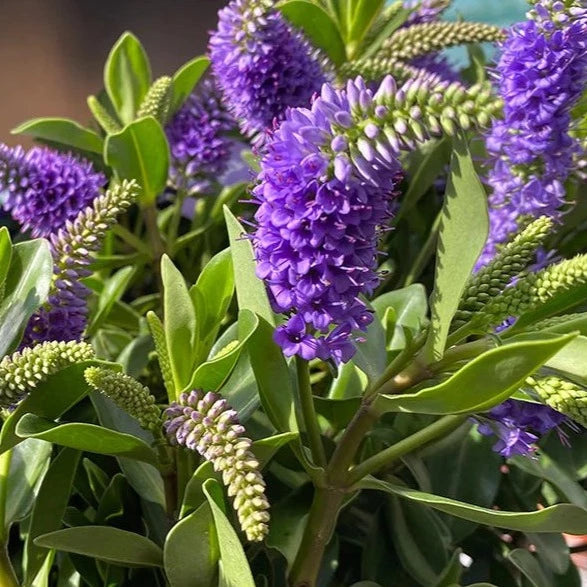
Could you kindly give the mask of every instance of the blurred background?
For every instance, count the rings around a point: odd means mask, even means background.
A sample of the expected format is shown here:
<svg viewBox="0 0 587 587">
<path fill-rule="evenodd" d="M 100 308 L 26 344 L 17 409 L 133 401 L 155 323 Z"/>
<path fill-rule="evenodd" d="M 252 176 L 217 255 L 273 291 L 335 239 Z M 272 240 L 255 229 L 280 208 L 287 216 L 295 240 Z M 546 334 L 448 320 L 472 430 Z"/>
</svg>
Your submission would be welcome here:
<svg viewBox="0 0 587 587">
<path fill-rule="evenodd" d="M 124 30 L 132 30 L 143 43 L 151 60 L 154 76 L 172 73 L 186 61 L 206 50 L 208 32 L 215 27 L 217 10 L 226 2 L 219 0 L 0 0 L 0 64 L 4 81 L 0 99 L 0 141 L 12 144 L 24 141 L 10 135 L 9 131 L 21 122 L 32 117 L 59 116 L 73 118 L 82 122 L 88 119 L 86 97 L 102 88 L 102 67 L 111 46 Z M 460 14 L 469 19 L 505 25 L 522 19 L 527 6 L 524 0 L 455 0 L 446 18 L 455 19 Z M 452 56 L 459 59 L 458 53 Z"/>
</svg>

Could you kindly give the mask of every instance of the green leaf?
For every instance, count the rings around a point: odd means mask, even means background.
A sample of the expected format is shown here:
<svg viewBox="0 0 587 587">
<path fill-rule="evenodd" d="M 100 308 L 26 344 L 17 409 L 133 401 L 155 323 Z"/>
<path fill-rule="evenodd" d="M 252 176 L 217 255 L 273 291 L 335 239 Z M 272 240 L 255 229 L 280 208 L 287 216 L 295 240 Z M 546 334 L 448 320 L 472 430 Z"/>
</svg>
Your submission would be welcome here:
<svg viewBox="0 0 587 587">
<path fill-rule="evenodd" d="M 402 350 L 406 343 L 405 330 L 409 331 L 413 337 L 419 334 L 426 320 L 426 315 L 428 307 L 426 290 L 422 284 L 413 284 L 407 287 L 380 295 L 372 303 L 378 317 L 383 322 L 387 310 L 393 309 L 395 320 L 393 333 L 387 332 L 389 342 L 387 346 L 388 350 Z"/>
<path fill-rule="evenodd" d="M 7 227 L 4 226 L 0 228 L 0 291 L 2 295 L 0 295 L 0 303 L 4 296 L 4 291 L 5 283 L 10 267 L 12 255 L 12 244 L 9 231 Z"/>
<path fill-rule="evenodd" d="M 151 84 L 151 72 L 148 58 L 139 40 L 131 32 L 124 32 L 117 41 L 109 53 L 104 70 L 104 86 L 111 101 L 124 124 L 132 121 L 139 107 Z"/>
<path fill-rule="evenodd" d="M 0 305 L 0 357 L 15 349 L 19 342 L 30 317 L 47 300 L 52 278 L 53 264 L 48 242 L 44 239 L 36 239 L 16 244 L 12 248 L 9 267 L 4 286 L 4 296 Z M 6 250 L 7 243 L 5 233 L 2 232 L 1 245 L 3 261 L 7 262 L 8 254 Z"/>
<path fill-rule="evenodd" d="M 587 312 L 578 315 L 569 320 L 553 325 L 543 329 L 542 332 L 564 333 L 575 332 L 579 332 L 582 336 L 587 336 Z"/>
<path fill-rule="evenodd" d="M 545 574 L 536 558 L 526 549 L 519 548 L 512 551 L 508 554 L 508 558 L 522 573 L 530 582 L 535 587 L 551 587 L 552 584 Z"/>
<path fill-rule="evenodd" d="M 216 576 L 219 556 L 216 534 L 211 509 L 209 503 L 202 503 L 199 508 L 182 519 L 171 529 L 167 536 L 164 549 L 164 561 L 166 575 L 171 587 L 211 587 Z"/>
<path fill-rule="evenodd" d="M 15 430 L 18 423 L 24 415 L 33 414 L 51 420 L 58 418 L 81 400 L 90 390 L 84 376 L 85 369 L 92 365 L 119 371 L 121 366 L 103 361 L 93 360 L 74 364 L 47 378 L 47 380 L 39 384 L 18 406 L 4 422 L 0 431 L 0 454 L 22 442 L 22 438 L 16 435 Z"/>
<path fill-rule="evenodd" d="M 143 441 L 131 435 L 118 432 L 92 424 L 82 423 L 73 423 L 57 424 L 32 414 L 25 414 L 20 420 L 16 427 L 16 434 L 22 438 L 37 438 L 75 449 L 101 454 L 129 457 L 155 465 L 158 463 L 157 456 L 151 448 Z"/>
<path fill-rule="evenodd" d="M 267 465 L 279 449 L 300 436 L 297 432 L 288 432 L 254 441 L 252 445 L 252 450 L 259 463 L 259 468 L 262 469 Z"/>
<path fill-rule="evenodd" d="M 26 559 L 25 582 L 28 586 L 36 575 L 41 567 L 48 553 L 46 549 L 33 543 L 36 537 L 60 529 L 62 525 L 62 520 L 70 495 L 74 477 L 79 463 L 80 451 L 64 448 L 59 453 L 52 461 L 42 484 L 32 512 L 26 544 Z"/>
<path fill-rule="evenodd" d="M 578 336 L 546 362 L 546 367 L 553 369 L 568 375 L 579 383 L 587 385 L 587 363 L 585 359 L 587 356 L 587 336 Z"/>
<path fill-rule="evenodd" d="M 388 20 L 388 21 L 374 40 L 370 41 L 366 49 L 361 52 L 360 56 L 363 60 L 373 56 L 379 49 L 384 41 L 391 36 L 393 32 L 400 28 L 406 21 L 410 13 L 411 12 L 403 7 L 395 12 L 392 18 Z"/>
<path fill-rule="evenodd" d="M 307 0 L 291 0 L 278 7 L 281 12 L 295 27 L 301 28 L 314 46 L 322 49 L 334 64 L 341 65 L 346 59 L 346 50 L 336 24 L 326 11 L 319 6 Z"/>
<path fill-rule="evenodd" d="M 185 388 L 190 380 L 194 364 L 196 328 L 196 316 L 186 283 L 182 275 L 166 254 L 161 258 L 161 271 L 164 290 L 164 326 L 169 355 L 176 389 L 180 390 Z"/>
<path fill-rule="evenodd" d="M 180 519 L 195 511 L 204 503 L 206 503 L 206 498 L 203 491 L 203 485 L 206 480 L 211 479 L 216 479 L 217 475 L 214 470 L 212 463 L 204 460 L 196 469 L 186 484 L 180 511 Z"/>
<path fill-rule="evenodd" d="M 35 539 L 35 545 L 87 556 L 112 564 L 133 567 L 163 567 L 163 552 L 154 542 L 141 535 L 112 527 L 94 525 L 96 526 L 75 527 L 48 533 Z"/>
<path fill-rule="evenodd" d="M 217 533 L 220 556 L 220 583 L 225 587 L 256 587 L 253 579 L 249 565 L 238 536 L 225 515 L 221 486 L 212 478 L 203 483 L 203 490 L 211 510 Z"/>
<path fill-rule="evenodd" d="M 356 348 L 357 349 L 352 361 L 360 369 L 365 373 L 371 383 L 376 382 L 383 373 L 387 365 L 386 339 L 386 335 L 381 323 L 379 320 L 374 320 L 369 325 L 363 341 L 357 343 Z"/>
<path fill-rule="evenodd" d="M 10 469 L 7 484 L 7 491 L 5 509 L 5 527 L 9 528 L 12 523 L 23 519 L 28 515 L 39 490 L 39 486 L 47 470 L 51 455 L 51 445 L 44 441 L 29 439 L 14 448 L 11 455 L 5 455 L 1 458 L 10 458 Z"/>
<path fill-rule="evenodd" d="M 435 182 L 438 177 L 449 163 L 451 155 L 451 142 L 447 137 L 442 139 L 429 141 L 413 152 L 410 158 L 410 164 L 407 170 L 407 175 L 409 179 L 408 189 L 402 198 L 401 207 L 396 218 L 394 220 L 396 223 L 406 215 Z"/>
<path fill-rule="evenodd" d="M 102 154 L 103 146 L 103 141 L 101 137 L 93 131 L 82 126 L 73 120 L 62 118 L 37 118 L 26 121 L 12 130 L 12 134 L 28 135 L 35 138 L 49 141 L 93 153 Z"/>
<path fill-rule="evenodd" d="M 224 212 L 229 235 L 238 305 L 241 310 L 247 309 L 257 314 L 259 318 L 259 324 L 248 345 L 248 349 L 252 367 L 256 377 L 262 404 L 269 418 L 278 431 L 296 431 L 296 427 L 293 400 L 293 387 L 289 369 L 280 348 L 273 341 L 275 321 L 263 282 L 255 275 L 255 262 L 252 246 L 242 226 L 226 206 Z"/>
<path fill-rule="evenodd" d="M 140 205 L 144 207 L 151 205 L 166 186 L 169 163 L 169 148 L 165 134 L 159 122 L 151 115 L 128 124 L 120 132 L 109 135 L 106 139 L 104 147 L 104 160 L 116 173 L 120 179 L 136 179 L 141 187 L 138 199 Z"/>
<path fill-rule="evenodd" d="M 434 587 L 451 587 L 459 584 L 463 570 L 463 567 L 460 562 L 460 554 L 463 552 L 459 549 L 454 551 L 454 552 L 450 560 L 434 585 Z"/>
<path fill-rule="evenodd" d="M 587 510 L 568 504 L 559 504 L 532 512 L 511 512 L 484 508 L 389 483 L 371 477 L 365 479 L 358 484 L 358 488 L 378 490 L 427 505 L 444 513 L 489 526 L 525 532 L 562 532 L 574 534 L 583 534 L 587 532 Z"/>
<path fill-rule="evenodd" d="M 555 574 L 562 575 L 568 571 L 570 564 L 570 550 L 564 538 L 561 534 L 549 534 L 545 533 L 539 534 L 527 533 L 529 541 L 535 546 L 537 556 L 540 561 L 547 569 L 551 569 Z"/>
<path fill-rule="evenodd" d="M 234 216 L 228 207 L 224 207 L 224 212 L 227 229 L 229 236 L 238 305 L 240 309 L 249 309 L 257 314 L 271 325 L 275 325 L 275 320 L 264 284 L 255 274 L 255 258 L 252 245 L 244 228 Z"/>
<path fill-rule="evenodd" d="M 314 399 L 315 407 L 317 412 L 331 422 L 335 424 L 340 428 L 346 427 L 359 408 L 361 402 L 360 397 L 352 397 L 339 399 L 335 398 L 326 398 L 315 396 Z"/>
<path fill-rule="evenodd" d="M 122 297 L 135 273 L 135 267 L 128 266 L 121 269 L 105 281 L 103 289 L 98 298 L 98 306 L 87 328 L 86 335 L 91 337 L 102 324 L 116 302 Z"/>
<path fill-rule="evenodd" d="M 199 359 L 205 359 L 218 333 L 221 323 L 225 316 L 234 294 L 234 274 L 230 249 L 225 249 L 210 259 L 200 274 L 196 283 L 190 289 L 190 294 L 198 321 Z"/>
<path fill-rule="evenodd" d="M 256 329 L 259 323 L 257 316 L 248 310 L 244 309 L 239 312 L 239 341 L 237 345 L 229 351 L 202 364 L 197 368 L 190 382 L 186 387 L 184 391 L 194 389 L 204 389 L 212 391 L 219 389 L 227 379 L 235 366 L 242 350 Z"/>
<path fill-rule="evenodd" d="M 375 402 L 375 408 L 381 413 L 389 411 L 401 411 L 432 414 L 462 414 L 487 410 L 508 398 L 525 380 L 530 375 L 534 373 L 549 359 L 576 337 L 573 333 L 555 338 L 542 338 L 538 335 L 534 338 L 501 346 L 486 352 L 470 362 L 444 382 L 418 392 L 399 395 L 380 395 Z"/>
<path fill-rule="evenodd" d="M 462 293 L 486 241 L 489 225 L 487 207 L 487 195 L 475 171 L 468 146 L 463 138 L 455 142 L 451 165 L 451 172 L 447 186 L 440 224 L 434 289 L 431 300 L 431 327 L 426 346 L 427 357 L 439 359 L 443 354 L 451 321 L 458 307 Z"/>
<path fill-rule="evenodd" d="M 210 62 L 207 57 L 201 56 L 193 59 L 183 65 L 173 76 L 173 94 L 172 103 L 170 109 L 170 115 L 179 110 L 189 95 L 191 94 L 199 80 L 209 67 Z"/>
<path fill-rule="evenodd" d="M 347 39 L 351 48 L 351 56 L 354 56 L 353 48 L 358 46 L 368 31 L 385 4 L 385 0 L 351 0 L 350 17 L 350 25 Z"/>
</svg>

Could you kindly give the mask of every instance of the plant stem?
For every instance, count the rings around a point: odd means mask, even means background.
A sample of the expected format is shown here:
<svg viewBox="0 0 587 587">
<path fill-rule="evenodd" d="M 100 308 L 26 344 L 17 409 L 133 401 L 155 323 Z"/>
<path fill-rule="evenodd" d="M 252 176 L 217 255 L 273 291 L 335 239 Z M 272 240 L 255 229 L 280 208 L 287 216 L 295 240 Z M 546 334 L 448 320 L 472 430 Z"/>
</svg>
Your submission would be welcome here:
<svg viewBox="0 0 587 587">
<path fill-rule="evenodd" d="M 300 404 L 304 426 L 307 434 L 314 463 L 315 464 L 322 467 L 326 466 L 326 457 L 323 446 L 312 394 L 309 372 L 309 366 L 307 361 L 296 355 L 296 366 L 298 382 Z"/>
<path fill-rule="evenodd" d="M 7 547 L 5 544 L 0 544 L 0 585 L 3 587 L 19 587 L 19 583 L 8 554 Z"/>
<path fill-rule="evenodd" d="M 178 190 L 176 194 L 176 199 L 174 203 L 174 207 L 173 214 L 169 222 L 168 235 L 168 240 L 169 250 L 172 250 L 177 239 L 179 226 L 181 219 L 183 204 L 187 195 L 184 190 Z"/>
<path fill-rule="evenodd" d="M 443 417 L 426 427 L 412 435 L 405 438 L 393 445 L 369 458 L 361 463 L 351 470 L 349 482 L 353 485 L 366 476 L 372 474 L 389 465 L 403 456 L 442 436 L 446 435 L 461 425 L 467 418 L 467 416 L 459 415 L 449 415 Z"/>
<path fill-rule="evenodd" d="M 8 484 L 10 468 L 13 454 L 12 450 L 9 450 L 0 455 L 0 544 L 6 540 L 6 502 L 8 495 Z"/>
<path fill-rule="evenodd" d="M 290 584 L 294 587 L 315 587 L 324 551 L 332 535 L 344 497 L 344 492 L 335 490 L 331 488 L 316 488 L 305 531 L 290 574 Z"/>
</svg>

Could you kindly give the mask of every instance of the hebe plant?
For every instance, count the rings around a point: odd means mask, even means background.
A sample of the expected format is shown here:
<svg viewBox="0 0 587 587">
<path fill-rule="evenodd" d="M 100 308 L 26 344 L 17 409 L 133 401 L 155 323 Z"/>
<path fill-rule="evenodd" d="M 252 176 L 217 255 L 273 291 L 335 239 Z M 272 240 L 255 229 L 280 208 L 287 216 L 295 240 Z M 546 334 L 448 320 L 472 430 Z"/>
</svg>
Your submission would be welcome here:
<svg viewBox="0 0 587 587">
<path fill-rule="evenodd" d="M 532 0 L 526 21 L 505 29 L 479 23 L 443 21 L 447 0 L 364 1 L 358 0 L 232 0 L 220 13 L 207 53 L 154 80 L 144 48 L 132 33 L 123 33 L 106 59 L 103 84 L 87 102 L 94 121 L 86 126 L 64 118 L 33 118 L 12 131 L 41 143 L 31 149 L 0 145 L 0 189 L 9 224 L 0 230 L 0 582 L 1 586 L 166 585 L 173 587 L 250 586 L 581 586 L 563 534 L 586 534 L 587 274 L 584 166 L 587 59 L 587 10 L 576 0 Z M 441 52 L 465 44 L 471 65 L 460 71 Z M 486 63 L 480 42 L 498 43 L 496 63 Z"/>
</svg>

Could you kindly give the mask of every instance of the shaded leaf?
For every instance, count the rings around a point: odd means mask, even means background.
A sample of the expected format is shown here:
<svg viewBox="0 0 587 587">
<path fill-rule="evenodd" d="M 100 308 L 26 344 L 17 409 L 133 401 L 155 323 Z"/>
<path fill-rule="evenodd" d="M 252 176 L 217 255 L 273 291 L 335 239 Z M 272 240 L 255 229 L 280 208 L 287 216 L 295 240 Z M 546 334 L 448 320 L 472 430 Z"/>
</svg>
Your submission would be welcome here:
<svg viewBox="0 0 587 587">
<path fill-rule="evenodd" d="M 173 96 L 170 111 L 171 115 L 181 108 L 186 99 L 192 92 L 200 79 L 208 68 L 210 63 L 207 57 L 201 56 L 193 59 L 186 63 L 180 68 L 176 72 L 173 77 Z"/>
</svg>

